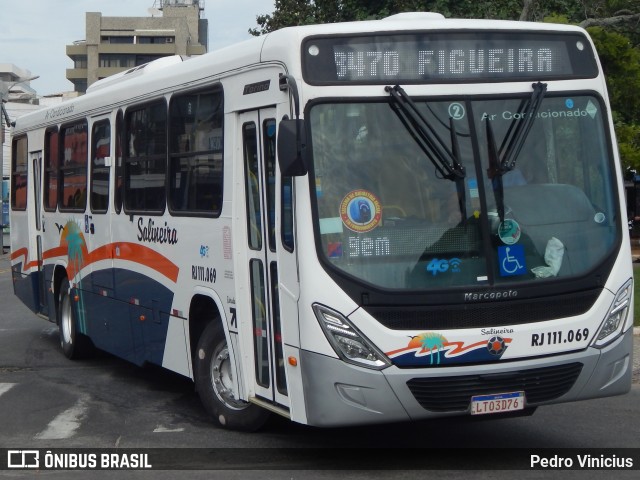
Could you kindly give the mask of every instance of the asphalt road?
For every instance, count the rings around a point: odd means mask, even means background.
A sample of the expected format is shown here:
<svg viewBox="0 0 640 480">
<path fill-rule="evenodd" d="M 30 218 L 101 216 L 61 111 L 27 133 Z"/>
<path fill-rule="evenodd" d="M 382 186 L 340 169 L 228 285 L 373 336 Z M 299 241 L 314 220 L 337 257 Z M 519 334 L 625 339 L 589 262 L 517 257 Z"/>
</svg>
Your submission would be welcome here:
<svg viewBox="0 0 640 480">
<path fill-rule="evenodd" d="M 334 478 L 336 465 L 346 465 L 350 478 L 425 478 L 414 458 L 406 458 L 414 452 L 424 463 L 424 469 L 437 468 L 450 461 L 452 468 L 462 468 L 466 457 L 476 455 L 485 469 L 488 457 L 500 469 L 503 449 L 550 449 L 555 452 L 570 449 L 634 448 L 640 453 L 640 363 L 635 359 L 634 385 L 630 393 L 623 396 L 540 408 L 532 417 L 494 420 L 479 420 L 469 417 L 435 421 L 340 429 L 315 429 L 275 418 L 262 431 L 253 434 L 225 431 L 210 423 L 188 379 L 154 367 L 140 368 L 106 354 L 79 362 L 68 361 L 59 350 L 57 327 L 36 316 L 20 303 L 13 294 L 8 259 L 6 254 L 0 262 L 0 448 L 131 449 L 162 448 L 170 460 L 178 448 L 206 449 L 226 469 L 211 473 L 191 472 L 188 478 Z M 133 472 L 128 478 L 175 478 L 176 471 Z M 120 478 L 115 471 L 94 472 L 82 478 Z M 476 478 L 496 477 L 487 470 L 456 472 Z M 591 478 L 588 472 L 565 471 L 562 478 Z M 493 449 L 480 454 L 466 454 L 461 449 L 479 447 Z M 68 472 L 42 472 L 48 478 L 68 478 Z M 439 470 L 435 473 L 441 478 L 458 477 L 454 471 Z M 523 478 L 542 478 L 540 471 L 517 475 Z M 0 477 L 21 475 L 17 472 L 0 471 Z M 640 335 L 635 335 L 635 349 L 640 352 Z M 397 463 L 398 459 L 406 459 L 407 470 Z M 633 472 L 616 472 L 622 479 Z M 202 457 L 194 459 L 194 466 L 201 465 Z M 437 448 L 455 449 L 441 452 Z M 194 450 L 196 457 L 204 451 Z"/>
</svg>

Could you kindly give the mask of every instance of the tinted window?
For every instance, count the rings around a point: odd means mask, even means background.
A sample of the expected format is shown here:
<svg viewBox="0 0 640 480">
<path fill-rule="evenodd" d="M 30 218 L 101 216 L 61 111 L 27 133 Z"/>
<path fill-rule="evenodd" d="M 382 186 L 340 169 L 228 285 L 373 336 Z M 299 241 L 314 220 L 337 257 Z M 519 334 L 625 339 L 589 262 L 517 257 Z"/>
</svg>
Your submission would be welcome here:
<svg viewBox="0 0 640 480">
<path fill-rule="evenodd" d="M 165 101 L 126 111 L 126 134 L 124 170 L 125 192 L 125 210 L 162 213 L 165 206 L 165 193 L 167 120 Z"/>
<path fill-rule="evenodd" d="M 262 216 L 259 183 L 258 144 L 257 132 L 255 123 L 247 123 L 243 125 L 243 146 L 245 167 L 246 189 L 247 201 L 246 201 L 248 229 L 249 235 L 249 248 L 259 251 L 262 247 Z"/>
<path fill-rule="evenodd" d="M 583 94 L 546 96 L 519 146 L 508 141 L 526 116 L 522 96 L 481 97 L 472 99 L 453 98 L 438 100 L 413 99 L 433 139 L 440 138 L 442 149 L 454 147 L 465 173 L 463 177 L 441 175 L 435 149 L 424 152 L 400 116 L 395 115 L 387 102 L 330 103 L 313 105 L 309 117 L 313 154 L 313 193 L 321 244 L 320 254 L 330 266 L 377 287 L 395 289 L 467 288 L 488 284 L 502 285 L 534 281 L 538 283 L 582 275 L 602 264 L 619 241 L 621 219 L 616 202 L 616 183 L 606 127 L 606 109 L 597 97 Z M 507 152 L 519 150 L 517 161 L 498 175 L 494 164 L 508 157 Z"/>
<path fill-rule="evenodd" d="M 109 193 L 109 168 L 107 160 L 110 156 L 111 129 L 109 121 L 101 121 L 93 125 L 92 140 L 92 160 L 91 183 L 91 210 L 94 212 L 106 212 L 108 207 Z"/>
<path fill-rule="evenodd" d="M 87 149 L 88 135 L 88 127 L 86 121 L 60 128 L 60 136 L 62 144 L 61 149 L 63 162 L 60 168 L 60 177 L 62 184 L 60 191 L 61 195 L 60 202 L 60 206 L 61 210 L 83 211 L 86 206 L 87 184 L 87 163 L 88 153 Z"/>
<path fill-rule="evenodd" d="M 271 251 L 276 251 L 275 232 L 275 204 L 276 182 L 276 124 L 275 119 L 268 119 L 263 121 L 263 142 L 265 169 L 265 179 L 267 194 L 267 214 L 269 247 Z"/>
<path fill-rule="evenodd" d="M 27 177 L 28 165 L 28 160 L 27 137 L 14 138 L 12 152 L 11 205 L 14 210 L 22 210 L 26 209 L 27 203 L 27 187 L 28 181 Z"/>
<path fill-rule="evenodd" d="M 204 215 L 219 215 L 222 207 L 223 161 L 223 96 L 221 88 L 190 93 L 173 97 L 171 102 L 170 117 L 169 209 L 175 214 L 192 213 Z"/>
<path fill-rule="evenodd" d="M 57 205 L 58 187 L 59 151 L 58 133 L 57 128 L 46 131 L 45 137 L 44 166 L 44 208 L 48 211 L 55 211 Z"/>
<path fill-rule="evenodd" d="M 123 201 L 123 177 L 124 173 L 123 164 L 123 151 L 124 129 L 124 123 L 122 111 L 119 111 L 116 118 L 116 141 L 115 150 L 116 148 L 115 157 L 115 183 L 114 204 L 116 213 L 120 213 Z"/>
</svg>

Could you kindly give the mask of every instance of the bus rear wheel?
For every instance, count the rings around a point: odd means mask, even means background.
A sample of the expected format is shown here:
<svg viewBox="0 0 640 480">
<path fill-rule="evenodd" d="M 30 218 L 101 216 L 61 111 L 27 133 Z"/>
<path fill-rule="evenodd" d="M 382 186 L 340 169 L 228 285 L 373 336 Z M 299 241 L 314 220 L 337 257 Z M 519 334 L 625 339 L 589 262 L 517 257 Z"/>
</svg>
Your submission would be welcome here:
<svg viewBox="0 0 640 480">
<path fill-rule="evenodd" d="M 231 362 L 228 345 L 220 322 L 214 321 L 207 326 L 199 339 L 194 362 L 195 381 L 198 393 L 205 408 L 217 423 L 224 427 L 235 430 L 248 431 L 254 431 L 262 427 L 269 417 L 269 412 L 257 406 L 239 399 L 234 398 L 233 389 L 233 376 L 235 369 Z"/>
<path fill-rule="evenodd" d="M 70 359 L 79 359 L 88 356 L 91 350 L 91 343 L 88 337 L 77 331 L 77 323 L 70 295 L 70 286 L 67 278 L 62 281 L 60 288 L 57 315 L 59 330 L 60 345 L 65 356 Z"/>
</svg>

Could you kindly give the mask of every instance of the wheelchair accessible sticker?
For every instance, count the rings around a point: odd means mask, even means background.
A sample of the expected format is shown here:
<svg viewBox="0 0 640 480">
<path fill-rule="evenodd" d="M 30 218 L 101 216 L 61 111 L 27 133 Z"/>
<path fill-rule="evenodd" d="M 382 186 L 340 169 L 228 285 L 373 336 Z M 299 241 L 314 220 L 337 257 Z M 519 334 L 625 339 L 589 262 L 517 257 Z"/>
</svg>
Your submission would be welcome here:
<svg viewBox="0 0 640 480">
<path fill-rule="evenodd" d="M 512 245 L 508 246 L 502 246 L 498 247 L 498 255 L 500 271 L 500 276 L 513 276 L 525 274 L 527 271 L 525 262 L 524 247 L 521 245 Z"/>
</svg>

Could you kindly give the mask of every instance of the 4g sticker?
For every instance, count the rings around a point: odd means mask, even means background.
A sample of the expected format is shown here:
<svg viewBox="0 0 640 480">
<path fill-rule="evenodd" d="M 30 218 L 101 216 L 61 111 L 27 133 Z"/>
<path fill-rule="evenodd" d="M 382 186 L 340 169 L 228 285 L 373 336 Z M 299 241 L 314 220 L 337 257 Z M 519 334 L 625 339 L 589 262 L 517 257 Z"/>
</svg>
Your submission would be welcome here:
<svg viewBox="0 0 640 480">
<path fill-rule="evenodd" d="M 440 259 L 434 258 L 426 265 L 426 271 L 431 273 L 434 276 L 449 271 L 457 273 L 461 271 L 460 267 L 462 262 L 459 258 L 444 259 Z"/>
</svg>

